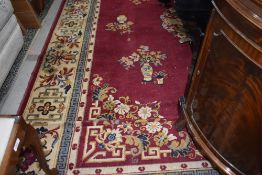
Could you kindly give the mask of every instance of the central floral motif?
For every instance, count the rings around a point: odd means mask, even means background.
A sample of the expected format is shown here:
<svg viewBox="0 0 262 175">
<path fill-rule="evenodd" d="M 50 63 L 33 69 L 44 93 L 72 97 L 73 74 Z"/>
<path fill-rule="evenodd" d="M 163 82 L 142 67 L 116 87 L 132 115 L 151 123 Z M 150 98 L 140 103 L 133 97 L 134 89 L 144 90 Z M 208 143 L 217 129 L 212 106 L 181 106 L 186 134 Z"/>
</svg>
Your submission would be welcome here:
<svg viewBox="0 0 262 175">
<path fill-rule="evenodd" d="M 128 33 L 129 35 L 132 31 L 132 25 L 135 24 L 131 21 L 128 21 L 126 16 L 125 15 L 121 15 L 119 16 L 118 16 L 116 21 L 111 23 L 108 23 L 106 26 L 106 30 L 112 31 L 115 32 L 120 32 L 121 35 L 124 34 Z"/>
<path fill-rule="evenodd" d="M 162 66 L 162 65 L 161 61 L 166 59 L 167 58 L 166 54 L 165 54 L 160 51 L 151 51 L 148 46 L 141 45 L 138 49 L 129 56 L 125 57 L 127 56 L 122 57 L 119 61 L 125 68 L 127 70 L 128 70 L 132 67 L 135 67 L 135 64 L 133 63 L 140 62 L 142 75 L 143 75 L 143 81 L 141 81 L 145 83 L 147 82 L 151 82 L 153 79 L 154 77 L 157 81 L 155 82 L 158 84 L 163 84 L 163 80 L 166 76 L 167 75 L 166 73 L 162 71 L 153 73 L 153 67 L 149 64 L 153 64 L 155 66 Z"/>
<path fill-rule="evenodd" d="M 164 150 L 169 150 L 169 156 L 177 158 L 181 156 L 183 157 L 196 158 L 197 153 L 187 133 L 183 131 L 179 132 L 175 131 L 172 127 L 175 122 L 167 119 L 159 113 L 161 104 L 156 101 L 144 104 L 143 104 L 138 101 L 133 101 L 127 96 L 123 96 L 116 98 L 115 97 L 117 90 L 105 83 L 102 84 L 103 78 L 96 74 L 93 76 L 92 87 L 92 100 L 97 107 L 101 107 L 101 112 L 97 115 L 95 120 L 96 125 L 103 126 L 102 130 L 96 135 L 95 140 L 97 143 L 98 150 L 105 150 L 109 152 L 113 152 L 118 148 L 124 145 L 128 146 L 131 151 L 131 156 L 134 157 L 142 154 L 142 152 L 146 152 L 151 147 L 158 147 Z"/>
</svg>

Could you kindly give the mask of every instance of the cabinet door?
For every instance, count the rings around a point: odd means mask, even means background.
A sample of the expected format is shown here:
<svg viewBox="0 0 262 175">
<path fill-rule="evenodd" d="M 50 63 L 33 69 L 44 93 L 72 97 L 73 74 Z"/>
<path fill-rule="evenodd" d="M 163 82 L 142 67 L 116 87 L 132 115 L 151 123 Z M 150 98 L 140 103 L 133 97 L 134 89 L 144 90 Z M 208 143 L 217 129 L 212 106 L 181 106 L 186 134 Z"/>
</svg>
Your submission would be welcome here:
<svg viewBox="0 0 262 175">
<path fill-rule="evenodd" d="M 216 21 L 218 25 L 216 29 L 211 29 L 209 47 L 205 50 L 207 53 L 205 58 L 199 58 L 205 60 L 196 69 L 198 82 L 195 86 L 190 98 L 191 99 L 187 105 L 187 112 L 198 126 L 202 133 L 208 141 L 210 146 L 216 149 L 218 155 L 246 174 L 259 175 L 262 171 L 261 163 L 262 161 L 262 72 L 261 65 L 254 60 L 262 59 L 262 54 L 249 43 L 241 44 L 244 40 L 243 36 L 238 35 L 235 31 L 225 24 L 223 20 L 217 17 Z"/>
</svg>

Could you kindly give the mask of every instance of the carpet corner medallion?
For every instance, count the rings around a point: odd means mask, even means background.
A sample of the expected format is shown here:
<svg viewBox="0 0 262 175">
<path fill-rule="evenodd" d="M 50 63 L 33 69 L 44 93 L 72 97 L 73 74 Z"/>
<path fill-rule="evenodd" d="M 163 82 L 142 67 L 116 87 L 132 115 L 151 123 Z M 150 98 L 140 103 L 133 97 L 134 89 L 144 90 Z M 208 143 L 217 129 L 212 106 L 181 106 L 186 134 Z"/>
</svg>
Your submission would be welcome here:
<svg viewBox="0 0 262 175">
<path fill-rule="evenodd" d="M 163 20 L 172 18 L 157 1 L 149 0 L 109 0 L 66 0 L 48 41 L 35 75 L 32 80 L 24 106 L 22 106 L 24 118 L 36 128 L 42 143 L 49 165 L 58 169 L 60 174 L 76 175 L 85 174 L 93 175 L 98 174 L 172 174 L 186 173 L 191 174 L 216 172 L 196 148 L 186 130 L 176 131 L 173 127 L 178 117 L 177 100 L 182 95 L 185 88 L 191 56 L 190 47 L 185 44 L 179 44 L 178 39 L 170 36 L 171 35 L 162 28 L 175 30 L 169 22 L 162 25 Z M 24 160 L 20 166 L 20 174 L 26 175 L 43 174 L 30 150 L 25 150 L 23 154 Z M 172 25 L 177 23 L 172 20 Z M 126 41 L 125 35 L 129 35 Z"/>
</svg>

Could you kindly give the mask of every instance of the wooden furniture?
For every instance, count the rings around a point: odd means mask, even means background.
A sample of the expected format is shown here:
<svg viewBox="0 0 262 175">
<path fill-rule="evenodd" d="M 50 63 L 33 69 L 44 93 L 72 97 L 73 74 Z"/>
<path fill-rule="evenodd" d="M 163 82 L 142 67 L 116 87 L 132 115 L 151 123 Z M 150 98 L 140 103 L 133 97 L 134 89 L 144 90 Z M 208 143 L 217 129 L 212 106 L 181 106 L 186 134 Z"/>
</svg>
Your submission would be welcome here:
<svg viewBox="0 0 262 175">
<path fill-rule="evenodd" d="M 203 152 L 223 174 L 238 175 L 261 175 L 262 173 L 262 1 L 258 0 L 213 0 L 214 9 L 209 22 L 206 34 L 193 76 L 189 91 L 180 101 L 181 110 L 184 117 L 180 118 L 176 128 L 181 129 L 185 123 L 195 142 Z"/>
<path fill-rule="evenodd" d="M 44 10 L 44 0 L 32 0 L 31 3 L 31 4 L 37 13 L 38 13 Z"/>
<path fill-rule="evenodd" d="M 0 175 L 14 175 L 16 170 L 16 165 L 18 162 L 20 153 L 22 148 L 25 147 L 31 146 L 36 155 L 39 162 L 40 166 L 46 174 L 51 175 L 56 175 L 57 173 L 56 169 L 50 170 L 45 159 L 44 155 L 38 135 L 35 130 L 30 124 L 26 124 L 21 116 L 0 116 L 0 129 L 1 133 L 0 144 Z"/>
<path fill-rule="evenodd" d="M 189 68 L 189 72 L 187 84 L 186 91 L 187 92 L 191 83 L 191 80 L 193 73 L 197 60 L 204 37 L 205 36 L 206 28 L 212 9 L 212 5 L 211 0 L 175 0 L 174 9 L 176 10 L 176 14 L 182 19 L 183 25 L 187 32 L 191 40 L 190 42 L 190 46 L 192 51 L 192 63 L 190 67 Z"/>
<path fill-rule="evenodd" d="M 211 0 L 177 0 L 175 1 L 175 5 L 174 7 L 178 16 L 188 23 L 188 22 L 195 23 L 196 26 L 203 32 L 205 32 L 206 26 L 207 25 L 211 10 L 212 10 L 212 5 Z"/>
<path fill-rule="evenodd" d="M 11 0 L 14 10 L 14 12 L 17 17 L 21 23 L 26 29 L 31 28 L 39 28 L 41 25 L 41 23 L 38 17 L 37 12 L 39 12 L 43 10 L 44 6 L 44 0 L 32 0 L 32 2 L 31 2 L 28 0 Z"/>
</svg>

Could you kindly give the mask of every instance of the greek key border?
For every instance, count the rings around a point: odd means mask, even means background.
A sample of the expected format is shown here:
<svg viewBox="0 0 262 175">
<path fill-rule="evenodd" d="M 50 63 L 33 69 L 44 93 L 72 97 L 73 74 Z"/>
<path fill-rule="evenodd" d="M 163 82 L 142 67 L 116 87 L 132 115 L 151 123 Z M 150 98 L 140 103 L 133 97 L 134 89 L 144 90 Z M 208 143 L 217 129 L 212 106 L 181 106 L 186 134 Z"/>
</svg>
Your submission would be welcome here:
<svg viewBox="0 0 262 175">
<path fill-rule="evenodd" d="M 63 134 L 59 153 L 56 167 L 60 175 L 63 175 L 66 170 L 66 165 L 68 157 L 68 154 L 72 137 L 74 127 L 75 123 L 75 119 L 77 112 L 78 105 L 80 97 L 81 89 L 81 84 L 78 82 L 81 82 L 83 78 L 84 73 L 85 65 L 87 61 L 87 58 L 86 58 L 89 46 L 90 36 L 92 29 L 95 13 L 95 9 L 97 2 L 97 0 L 88 0 L 88 3 L 92 3 L 90 5 L 90 10 L 88 14 L 86 28 L 85 28 L 83 41 L 80 58 L 76 73 L 75 84 L 74 84 L 72 96 L 68 113 L 67 119 L 64 125 L 64 130 Z"/>
</svg>

